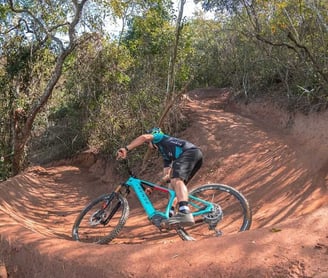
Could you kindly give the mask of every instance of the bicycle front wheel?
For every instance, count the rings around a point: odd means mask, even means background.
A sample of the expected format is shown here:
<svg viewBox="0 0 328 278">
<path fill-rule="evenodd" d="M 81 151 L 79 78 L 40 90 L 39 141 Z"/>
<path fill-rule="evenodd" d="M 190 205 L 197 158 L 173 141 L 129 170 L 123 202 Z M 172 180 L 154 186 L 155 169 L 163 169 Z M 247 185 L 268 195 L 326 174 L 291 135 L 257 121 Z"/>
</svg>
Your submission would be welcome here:
<svg viewBox="0 0 328 278">
<path fill-rule="evenodd" d="M 226 235 L 248 230 L 250 228 L 252 220 L 252 213 L 248 202 L 244 196 L 237 190 L 229 186 L 221 184 L 211 184 L 202 186 L 191 191 L 190 194 L 191 195 L 212 203 L 214 206 L 211 212 L 195 217 L 195 225 L 188 229 L 193 237 L 207 237 L 215 235 L 217 236 Z M 190 207 L 194 212 L 205 206 L 204 205 L 189 197 Z"/>
<path fill-rule="evenodd" d="M 78 215 L 72 229 L 72 236 L 74 240 L 89 243 L 105 244 L 113 240 L 119 233 L 125 224 L 129 214 L 129 207 L 126 198 L 118 193 L 115 192 L 103 195 L 94 200 L 82 210 L 82 212 Z"/>
</svg>

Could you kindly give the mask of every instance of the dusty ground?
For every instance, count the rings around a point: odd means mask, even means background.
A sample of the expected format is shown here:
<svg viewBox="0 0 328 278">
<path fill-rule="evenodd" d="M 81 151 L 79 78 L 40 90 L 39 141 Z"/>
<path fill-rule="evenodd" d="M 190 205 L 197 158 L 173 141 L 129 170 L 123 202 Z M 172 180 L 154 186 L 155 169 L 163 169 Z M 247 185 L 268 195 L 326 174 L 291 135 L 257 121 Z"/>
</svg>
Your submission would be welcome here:
<svg viewBox="0 0 328 278">
<path fill-rule="evenodd" d="M 190 187 L 211 182 L 225 183 L 237 188 L 248 198 L 253 211 L 253 223 L 250 231 L 218 238 L 202 239 L 191 242 L 184 242 L 174 233 L 161 233 L 149 224 L 135 198 L 131 196 L 129 200 L 131 211 L 130 217 L 118 239 L 105 246 L 82 244 L 71 240 L 70 235 L 73 222 L 78 213 L 89 200 L 108 191 L 121 180 L 113 176 L 112 167 L 104 164 L 90 153 L 69 164 L 59 164 L 49 167 L 34 166 L 21 175 L 0 184 L 0 277 L 236 277 L 301 277 L 328 278 L 328 155 L 328 114 L 304 116 L 298 115 L 291 116 L 276 109 L 268 103 L 239 106 L 227 103 L 225 90 L 218 91 L 208 90 L 191 93 L 186 103 L 186 114 L 193 122 L 180 136 L 189 139 L 202 147 L 205 157 L 205 163 L 198 176 L 191 182 Z"/>
</svg>

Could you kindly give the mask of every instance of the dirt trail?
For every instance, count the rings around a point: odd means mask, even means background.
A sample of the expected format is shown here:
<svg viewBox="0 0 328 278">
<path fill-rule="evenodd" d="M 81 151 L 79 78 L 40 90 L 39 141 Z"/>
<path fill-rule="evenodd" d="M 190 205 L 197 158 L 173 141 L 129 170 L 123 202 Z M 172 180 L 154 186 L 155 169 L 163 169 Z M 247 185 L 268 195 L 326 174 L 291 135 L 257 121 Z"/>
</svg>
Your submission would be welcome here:
<svg viewBox="0 0 328 278">
<path fill-rule="evenodd" d="M 236 235 L 184 243 L 175 233 L 161 233 L 148 222 L 135 198 L 129 198 L 131 213 L 126 225 L 117 239 L 107 246 L 89 245 L 73 242 L 70 237 L 72 224 L 76 216 L 85 204 L 93 198 L 108 191 L 117 181 L 109 167 L 105 168 L 100 160 L 93 164 L 96 157 L 90 153 L 79 159 L 79 163 L 46 167 L 34 166 L 21 175 L 0 184 L 0 277 L 80 277 L 313 277 L 328 278 L 328 172 L 327 145 L 328 133 L 327 122 L 309 118 L 294 118 L 291 124 L 289 116 L 268 105 L 240 107 L 227 103 L 227 92 L 206 90 L 190 93 L 185 110 L 186 115 L 191 121 L 191 125 L 179 136 L 190 140 L 201 147 L 204 153 L 204 164 L 197 177 L 192 180 L 190 187 L 205 183 L 218 182 L 228 184 L 240 190 L 247 198 L 251 204 L 254 216 L 252 230 Z M 81 205 L 77 205 L 78 198 L 82 200 Z M 326 113 L 321 118 L 328 117 Z"/>
</svg>

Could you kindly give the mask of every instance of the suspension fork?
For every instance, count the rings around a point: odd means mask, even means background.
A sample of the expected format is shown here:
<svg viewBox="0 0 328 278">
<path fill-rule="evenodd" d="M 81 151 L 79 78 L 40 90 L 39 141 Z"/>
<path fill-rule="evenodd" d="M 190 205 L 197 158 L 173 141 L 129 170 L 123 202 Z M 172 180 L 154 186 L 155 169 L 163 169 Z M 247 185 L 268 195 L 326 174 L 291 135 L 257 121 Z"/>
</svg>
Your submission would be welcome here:
<svg viewBox="0 0 328 278">
<path fill-rule="evenodd" d="M 114 195 L 118 195 L 120 194 L 125 197 L 127 197 L 130 192 L 129 187 L 123 184 L 122 184 L 118 186 L 117 187 L 112 194 Z M 118 199 L 118 201 L 112 209 L 110 213 L 107 217 L 105 221 L 104 220 L 104 225 L 106 225 L 112 218 L 121 206 L 121 203 Z M 114 196 L 113 196 L 105 203 L 108 203 L 104 206 L 108 206 L 109 202 L 114 201 L 112 200 L 116 197 Z M 125 192 L 120 191 L 124 189 L 125 189 Z M 102 208 L 105 209 L 105 208 L 106 207 Z"/>
<path fill-rule="evenodd" d="M 127 187 L 127 185 L 123 183 L 123 184 L 118 185 L 114 191 L 115 193 L 120 194 L 124 197 L 126 198 L 129 194 L 130 193 L 130 189 L 128 185 Z"/>
</svg>

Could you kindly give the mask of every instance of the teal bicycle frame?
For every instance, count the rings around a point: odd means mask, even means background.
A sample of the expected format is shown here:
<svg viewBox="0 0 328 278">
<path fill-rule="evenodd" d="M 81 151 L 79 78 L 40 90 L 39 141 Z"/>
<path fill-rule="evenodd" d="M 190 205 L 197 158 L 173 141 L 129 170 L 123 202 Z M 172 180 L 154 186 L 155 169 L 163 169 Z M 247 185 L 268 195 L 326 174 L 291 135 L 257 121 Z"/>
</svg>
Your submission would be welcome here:
<svg viewBox="0 0 328 278">
<path fill-rule="evenodd" d="M 175 205 L 176 195 L 175 191 L 168 186 L 158 184 L 137 178 L 131 171 L 126 162 L 126 164 L 129 176 L 126 180 L 119 184 L 113 192 L 104 194 L 93 200 L 83 209 L 77 217 L 73 226 L 72 233 L 72 238 L 79 241 L 94 242 L 102 244 L 107 243 L 116 238 L 129 217 L 129 206 L 127 198 L 133 190 L 151 224 L 155 226 L 161 231 L 175 230 L 180 237 L 184 240 L 195 240 L 184 228 L 184 224 L 177 221 L 168 221 L 171 207 Z M 188 201 L 190 210 L 195 219 L 194 232 L 207 236 L 209 231 L 214 231 L 215 236 L 222 236 L 224 232 L 216 227 L 224 218 L 223 208 L 227 208 L 226 221 L 219 226 L 224 229 L 231 223 L 237 221 L 230 229 L 226 229 L 230 233 L 248 230 L 251 224 L 252 214 L 248 203 L 244 196 L 238 191 L 231 187 L 223 184 L 206 184 L 198 187 L 192 190 L 188 197 Z M 153 198 L 149 197 L 148 189 L 162 193 L 163 201 L 155 203 Z M 239 204 L 237 212 L 233 209 Z M 233 198 L 226 198 L 227 194 Z M 198 225 L 203 223 L 205 226 Z M 111 220 L 114 220 L 108 225 Z"/>
<path fill-rule="evenodd" d="M 124 184 L 124 185 L 133 189 L 137 196 L 149 219 L 151 219 L 156 215 L 160 215 L 164 219 L 169 219 L 169 214 L 170 208 L 171 208 L 176 197 L 175 191 L 169 188 L 157 185 L 157 184 L 130 176 L 130 177 Z M 169 194 L 169 199 L 166 207 L 164 212 L 155 209 L 144 188 L 144 185 L 151 187 L 152 189 L 160 191 Z M 214 205 L 209 202 L 191 195 L 189 195 L 189 205 L 197 210 L 192 212 L 193 216 L 196 216 L 209 213 L 213 210 Z M 202 205 L 201 206 L 192 201 L 196 201 Z"/>
</svg>

